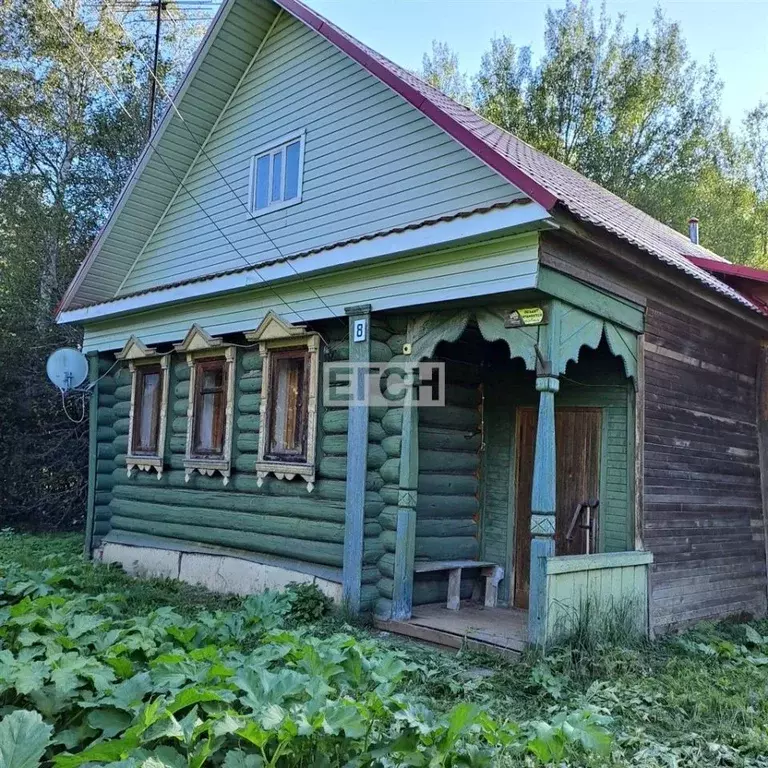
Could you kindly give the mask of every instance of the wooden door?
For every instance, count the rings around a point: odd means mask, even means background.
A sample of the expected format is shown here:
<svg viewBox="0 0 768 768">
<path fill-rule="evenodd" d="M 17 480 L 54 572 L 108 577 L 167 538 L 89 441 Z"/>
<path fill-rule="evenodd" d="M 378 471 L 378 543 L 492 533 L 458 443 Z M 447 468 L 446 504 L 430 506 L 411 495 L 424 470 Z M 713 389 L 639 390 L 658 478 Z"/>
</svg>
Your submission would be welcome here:
<svg viewBox="0 0 768 768">
<path fill-rule="evenodd" d="M 566 533 L 575 509 L 580 502 L 599 498 L 599 486 L 601 439 L 601 408 L 563 407 L 556 409 L 556 496 L 557 500 L 555 554 L 581 554 L 586 551 L 587 531 L 578 528 L 571 542 L 566 541 Z M 530 556 L 530 526 L 533 465 L 537 410 L 530 407 L 518 408 L 516 431 L 516 507 L 514 606 L 521 608 L 528 608 Z M 593 514 L 594 535 L 598 522 L 597 515 Z M 592 541 L 598 540 L 595 534 Z"/>
</svg>

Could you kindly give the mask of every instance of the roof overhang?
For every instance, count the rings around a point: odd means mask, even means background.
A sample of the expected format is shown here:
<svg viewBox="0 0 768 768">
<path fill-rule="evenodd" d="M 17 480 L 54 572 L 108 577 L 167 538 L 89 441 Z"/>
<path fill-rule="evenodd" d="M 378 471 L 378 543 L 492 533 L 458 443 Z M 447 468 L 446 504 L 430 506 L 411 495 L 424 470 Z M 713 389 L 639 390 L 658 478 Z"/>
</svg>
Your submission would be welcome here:
<svg viewBox="0 0 768 768">
<path fill-rule="evenodd" d="M 695 265 L 720 279 L 743 295 L 757 307 L 764 314 L 768 315 L 768 270 L 718 260 L 699 257 L 689 256 L 688 259 Z"/>
<path fill-rule="evenodd" d="M 477 239 L 495 238 L 526 231 L 554 228 L 555 224 L 545 209 L 534 201 L 522 200 L 509 205 L 470 215 L 462 215 L 423 224 L 293 257 L 267 261 L 250 268 L 192 280 L 80 308 L 60 312 L 56 321 L 61 324 L 86 323 L 152 309 L 189 300 L 212 297 L 221 294 L 339 270 L 420 251 L 433 250 L 462 245 Z"/>
</svg>

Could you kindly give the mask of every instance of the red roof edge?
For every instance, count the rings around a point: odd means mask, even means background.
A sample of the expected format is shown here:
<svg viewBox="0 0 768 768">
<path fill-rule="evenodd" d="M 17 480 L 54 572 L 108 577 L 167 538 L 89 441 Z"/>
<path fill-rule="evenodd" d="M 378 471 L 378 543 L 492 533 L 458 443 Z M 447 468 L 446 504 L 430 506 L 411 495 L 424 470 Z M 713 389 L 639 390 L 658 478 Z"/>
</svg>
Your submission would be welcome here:
<svg viewBox="0 0 768 768">
<path fill-rule="evenodd" d="M 342 34 L 324 19 L 298 0 L 274 0 L 278 5 L 313 29 L 400 95 L 477 157 L 520 189 L 533 200 L 549 211 L 557 204 L 558 198 L 512 163 L 470 132 L 450 115 L 433 103 L 395 73 L 373 57 L 355 41 Z"/>
<path fill-rule="evenodd" d="M 768 283 L 768 270 L 751 267 L 713 259 L 709 259 L 701 257 L 687 256 L 688 260 L 692 263 L 708 272 L 750 280 L 761 283 Z"/>
</svg>

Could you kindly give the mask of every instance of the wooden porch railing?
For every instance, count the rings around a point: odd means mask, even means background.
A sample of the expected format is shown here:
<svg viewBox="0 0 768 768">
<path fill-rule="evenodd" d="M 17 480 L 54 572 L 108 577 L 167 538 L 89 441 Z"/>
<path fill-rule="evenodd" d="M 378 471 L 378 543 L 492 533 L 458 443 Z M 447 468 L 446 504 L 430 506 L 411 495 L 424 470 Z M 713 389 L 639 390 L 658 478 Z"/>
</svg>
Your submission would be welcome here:
<svg viewBox="0 0 768 768">
<path fill-rule="evenodd" d="M 543 602 L 546 613 L 541 624 L 546 637 L 540 638 L 540 645 L 545 645 L 568 633 L 584 610 L 592 610 L 597 621 L 608 612 L 620 611 L 630 614 L 626 617 L 638 632 L 646 635 L 649 631 L 648 608 L 648 581 L 650 565 L 653 561 L 653 553 L 642 551 L 625 552 L 553 557 L 546 558 L 545 579 L 546 596 Z"/>
</svg>

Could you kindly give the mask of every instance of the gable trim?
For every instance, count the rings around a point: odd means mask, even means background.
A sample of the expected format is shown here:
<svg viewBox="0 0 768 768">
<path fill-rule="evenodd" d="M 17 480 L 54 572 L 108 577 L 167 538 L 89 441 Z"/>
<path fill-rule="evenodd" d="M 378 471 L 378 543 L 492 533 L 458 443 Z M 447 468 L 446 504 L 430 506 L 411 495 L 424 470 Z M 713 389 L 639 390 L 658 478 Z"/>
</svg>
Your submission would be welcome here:
<svg viewBox="0 0 768 768">
<path fill-rule="evenodd" d="M 489 167 L 521 190 L 548 211 L 556 205 L 558 198 L 483 141 L 474 135 L 446 112 L 435 105 L 405 81 L 379 62 L 358 44 L 340 32 L 306 6 L 295 0 L 274 0 L 279 6 L 311 28 L 397 93 Z"/>
</svg>

